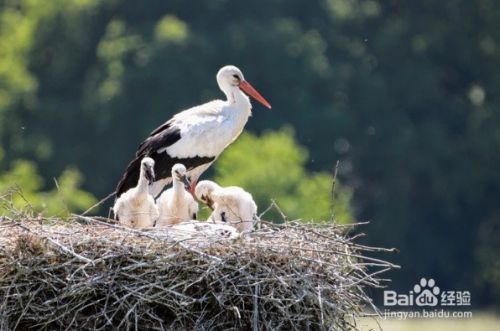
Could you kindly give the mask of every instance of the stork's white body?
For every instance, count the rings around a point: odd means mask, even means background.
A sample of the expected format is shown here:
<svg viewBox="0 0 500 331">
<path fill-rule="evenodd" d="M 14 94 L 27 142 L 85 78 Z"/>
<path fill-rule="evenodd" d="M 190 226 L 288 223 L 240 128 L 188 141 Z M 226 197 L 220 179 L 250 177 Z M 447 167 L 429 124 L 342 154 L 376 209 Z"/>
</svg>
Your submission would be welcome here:
<svg viewBox="0 0 500 331">
<path fill-rule="evenodd" d="M 215 100 L 182 112 L 174 116 L 173 121 L 180 130 L 182 139 L 170 146 L 158 150 L 158 152 L 166 152 L 179 158 L 187 158 L 199 156 L 211 156 L 218 155 L 231 143 L 240 135 L 251 114 L 251 105 L 248 97 L 238 90 L 236 90 L 232 101 Z"/>
<path fill-rule="evenodd" d="M 142 228 L 153 227 L 159 215 L 158 209 L 153 198 L 149 193 L 148 186 L 148 181 L 146 178 L 142 168 L 137 186 L 122 194 L 115 202 L 113 209 L 115 216 L 119 221 L 121 225 L 134 228 Z"/>
<path fill-rule="evenodd" d="M 163 192 L 157 200 L 157 204 L 159 212 L 159 217 L 156 226 L 161 227 L 171 226 L 181 222 L 191 220 L 195 218 L 198 211 L 198 204 L 190 193 L 186 191 L 183 184 L 177 180 L 173 179 L 173 187 Z"/>
</svg>

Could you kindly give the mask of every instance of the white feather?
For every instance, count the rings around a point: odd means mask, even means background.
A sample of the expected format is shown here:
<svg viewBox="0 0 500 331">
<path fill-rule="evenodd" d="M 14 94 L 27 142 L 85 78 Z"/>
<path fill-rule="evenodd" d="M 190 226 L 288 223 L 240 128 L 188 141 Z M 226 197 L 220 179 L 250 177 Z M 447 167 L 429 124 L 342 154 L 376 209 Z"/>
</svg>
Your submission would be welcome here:
<svg viewBox="0 0 500 331">
<path fill-rule="evenodd" d="M 187 240 L 193 238 L 199 238 L 204 240 L 208 242 L 208 239 L 214 239 L 223 238 L 234 239 L 239 237 L 237 230 L 233 227 L 228 225 L 222 224 L 216 224 L 193 220 L 184 222 L 174 225 L 170 228 L 170 234 L 174 239 L 181 240 Z"/>
</svg>

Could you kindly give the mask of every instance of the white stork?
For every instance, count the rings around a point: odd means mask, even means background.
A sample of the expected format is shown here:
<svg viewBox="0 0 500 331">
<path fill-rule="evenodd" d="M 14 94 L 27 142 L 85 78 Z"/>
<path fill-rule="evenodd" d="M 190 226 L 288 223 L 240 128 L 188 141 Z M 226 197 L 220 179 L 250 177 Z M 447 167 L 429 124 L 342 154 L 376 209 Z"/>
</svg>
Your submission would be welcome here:
<svg viewBox="0 0 500 331">
<path fill-rule="evenodd" d="M 156 181 L 149 186 L 150 193 L 155 197 L 172 181 L 171 170 L 174 164 L 181 163 L 185 165 L 191 180 L 191 186 L 190 190 L 192 193 L 200 175 L 209 167 L 228 145 L 232 143 L 241 133 L 248 119 L 251 115 L 251 104 L 249 99 L 243 92 L 247 93 L 265 106 L 271 109 L 271 105 L 245 80 L 241 71 L 235 66 L 229 65 L 221 68 L 216 76 L 219 87 L 226 95 L 227 100 L 216 100 L 182 111 L 153 131 L 150 135 L 139 147 L 134 158 L 129 164 L 122 178 L 117 186 L 116 193 L 117 197 L 135 185 L 139 176 L 140 161 L 143 157 L 148 156 L 155 160 Z"/>
<path fill-rule="evenodd" d="M 140 163 L 139 178 L 136 186 L 128 190 L 117 199 L 114 205 L 113 209 L 115 216 L 122 225 L 135 228 L 153 227 L 154 224 L 159 215 L 158 209 L 153 198 L 149 193 L 148 184 L 154 181 L 154 160 L 148 157 L 144 157 Z"/>
<path fill-rule="evenodd" d="M 242 188 L 234 186 L 222 187 L 212 181 L 204 180 L 198 183 L 195 189 L 195 194 L 197 198 L 209 206 L 213 211 L 208 220 L 217 223 L 223 223 L 234 227 L 240 232 L 249 231 L 253 230 L 255 224 L 259 219 L 257 215 L 257 207 L 250 193 L 246 192 Z"/>
<path fill-rule="evenodd" d="M 161 227 L 170 226 L 182 222 L 182 221 L 195 220 L 198 209 L 198 204 L 191 193 L 185 190 L 191 185 L 187 177 L 187 171 L 184 165 L 180 164 L 175 164 L 172 169 L 171 173 L 173 180 L 173 187 L 163 192 L 157 200 L 157 204 L 160 214 L 156 226 Z"/>
</svg>

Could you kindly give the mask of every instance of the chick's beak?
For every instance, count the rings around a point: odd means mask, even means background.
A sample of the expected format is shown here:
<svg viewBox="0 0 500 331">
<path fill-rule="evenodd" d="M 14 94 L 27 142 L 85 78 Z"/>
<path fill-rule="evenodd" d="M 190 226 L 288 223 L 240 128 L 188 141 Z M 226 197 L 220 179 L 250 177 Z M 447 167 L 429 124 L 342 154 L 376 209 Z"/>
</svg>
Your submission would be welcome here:
<svg viewBox="0 0 500 331">
<path fill-rule="evenodd" d="M 180 177 L 182 178 L 180 178 L 184 185 L 186 190 L 190 190 L 191 186 L 191 182 L 188 177 L 189 176 L 184 175 L 182 176 Z"/>
<path fill-rule="evenodd" d="M 205 202 L 208 207 L 212 210 L 214 210 L 213 201 L 211 199 L 207 198 Z"/>
<path fill-rule="evenodd" d="M 149 183 L 150 184 L 152 184 L 155 180 L 155 174 L 153 168 L 147 168 L 145 172 L 145 176 Z"/>
</svg>

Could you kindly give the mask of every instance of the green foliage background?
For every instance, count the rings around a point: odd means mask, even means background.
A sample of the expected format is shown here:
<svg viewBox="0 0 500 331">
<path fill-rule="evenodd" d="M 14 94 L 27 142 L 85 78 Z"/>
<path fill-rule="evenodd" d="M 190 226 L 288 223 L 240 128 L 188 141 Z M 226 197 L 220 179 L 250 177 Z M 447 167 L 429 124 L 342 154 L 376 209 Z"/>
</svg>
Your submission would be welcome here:
<svg viewBox="0 0 500 331">
<path fill-rule="evenodd" d="M 98 201 L 89 193 L 84 191 L 79 188 L 83 178 L 78 170 L 71 168 L 64 170 L 60 176 L 54 182 L 54 188 L 49 191 L 41 191 L 43 184 L 43 180 L 37 172 L 36 166 L 33 162 L 25 160 L 16 160 L 8 170 L 0 174 L 0 215 L 12 217 L 15 217 L 14 212 L 24 211 L 29 214 L 42 214 L 50 216 L 57 216 L 64 217 L 68 216 L 72 213 L 84 211 Z"/>
<path fill-rule="evenodd" d="M 289 125 L 295 128 L 296 139 L 310 154 L 291 152 L 290 157 L 307 166 L 303 183 L 295 179 L 303 170 L 291 167 L 288 181 L 278 177 L 274 185 L 284 192 L 310 196 L 321 191 L 335 162 L 341 159 L 340 178 L 352 194 L 356 219 L 373 221 L 367 229 L 370 244 L 399 247 L 401 253 L 393 260 L 404 267 L 394 275 L 394 288 L 406 291 L 421 277 L 434 277 L 441 288 L 472 290 L 474 305 L 498 303 L 499 285 L 497 232 L 500 227 L 500 98 L 500 4 L 494 0 L 471 1 L 331 0 L 277 0 L 244 2 L 224 0 L 181 1 L 85 0 L 0 0 L 0 140 L 4 155 L 0 168 L 3 177 L 20 169 L 31 173 L 35 163 L 43 183 L 31 184 L 34 192 L 53 192 L 52 178 L 58 178 L 67 169 L 78 169 L 86 178 L 83 189 L 100 198 L 111 192 L 138 143 L 154 128 L 179 110 L 221 96 L 213 77 L 220 66 L 230 63 L 242 68 L 247 79 L 273 104 L 273 111 L 265 111 L 257 104 L 247 129 L 255 134 Z M 216 178 L 232 181 L 221 161 Z M 296 209 L 293 213 L 316 217 L 316 211 Z M 258 177 L 253 161 L 248 162 L 249 172 Z M 255 136 L 241 137 L 251 145 Z M 237 178 L 252 186 L 252 179 Z M 76 179 L 72 188 L 79 190 Z M 278 197 L 286 205 L 286 197 Z M 308 208 L 301 205 L 289 208 Z"/>
<path fill-rule="evenodd" d="M 339 223 L 350 223 L 353 219 L 352 212 L 350 208 L 351 191 L 336 183 L 332 198 L 332 187 L 333 175 L 324 172 L 308 173 L 304 167 L 309 153 L 294 141 L 294 134 L 291 129 L 286 128 L 275 132 L 265 132 L 260 138 L 250 133 L 245 133 L 220 156 L 215 165 L 215 181 L 224 186 L 229 186 L 237 184 L 243 187 L 252 194 L 261 212 L 274 200 L 289 220 L 300 219 L 308 221 L 330 220 L 333 216 Z M 281 220 L 282 216 L 277 211 L 273 210 L 275 212 L 264 215 L 266 219 Z"/>
</svg>

